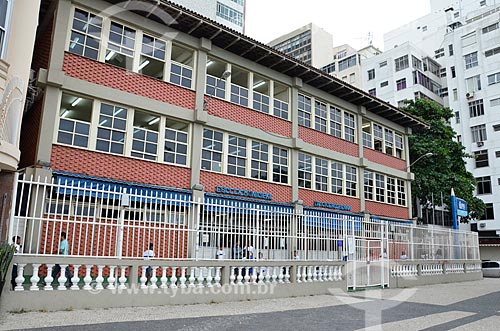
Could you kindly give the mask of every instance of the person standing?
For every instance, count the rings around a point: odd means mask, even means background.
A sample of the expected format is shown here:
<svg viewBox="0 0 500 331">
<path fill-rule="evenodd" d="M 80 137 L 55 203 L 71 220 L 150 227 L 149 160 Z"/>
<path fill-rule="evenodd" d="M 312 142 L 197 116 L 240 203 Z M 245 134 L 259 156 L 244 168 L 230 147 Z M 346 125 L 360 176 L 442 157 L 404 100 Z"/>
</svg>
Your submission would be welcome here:
<svg viewBox="0 0 500 331">
<path fill-rule="evenodd" d="M 21 237 L 19 236 L 13 236 L 12 239 L 14 245 L 15 251 L 14 250 L 14 255 L 16 255 L 21 252 Z M 12 289 L 13 291 L 16 285 L 15 278 L 17 278 L 18 271 L 18 267 L 16 263 L 14 263 L 12 268 L 11 281 Z"/>
<path fill-rule="evenodd" d="M 68 241 L 66 237 L 66 232 L 62 231 L 60 237 L 61 235 L 61 240 L 58 249 L 58 254 L 61 255 L 68 255 L 69 249 L 69 245 Z M 59 277 L 58 276 L 61 270 L 61 268 L 59 264 L 55 264 L 54 269 L 52 271 L 52 276 L 54 280 Z M 69 266 L 67 266 L 65 270 L 65 275 L 67 279 L 68 280 L 69 280 L 73 277 L 71 272 L 69 268 Z"/>
<path fill-rule="evenodd" d="M 242 259 L 242 249 L 239 242 L 236 242 L 235 248 L 234 246 L 233 249 L 233 259 Z"/>
<path fill-rule="evenodd" d="M 225 259 L 226 254 L 223 247 L 221 246 L 219 246 L 218 251 L 216 253 L 216 259 L 222 260 Z"/>
</svg>

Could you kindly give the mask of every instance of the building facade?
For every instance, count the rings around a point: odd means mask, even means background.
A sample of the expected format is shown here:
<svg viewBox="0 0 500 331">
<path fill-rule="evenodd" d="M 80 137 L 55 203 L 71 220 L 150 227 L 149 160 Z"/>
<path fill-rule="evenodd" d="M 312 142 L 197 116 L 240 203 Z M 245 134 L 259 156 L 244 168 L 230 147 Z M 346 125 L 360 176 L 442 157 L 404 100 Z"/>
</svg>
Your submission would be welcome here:
<svg viewBox="0 0 500 331">
<path fill-rule="evenodd" d="M 420 120 L 342 81 L 192 12 L 168 3 L 160 3 L 156 9 L 156 18 L 166 12 L 179 23 L 151 20 L 125 9 L 113 8 L 114 16 L 105 16 L 106 10 L 119 1 L 62 0 L 43 18 L 53 24 L 39 34 L 35 65 L 39 85 L 43 87 L 43 97 L 28 110 L 23 129 L 25 141 L 22 164 L 25 172 L 61 183 L 85 183 L 158 192 L 163 195 L 175 195 L 187 200 L 209 201 L 225 222 L 245 219 L 245 214 L 228 216 L 227 206 L 235 203 L 242 207 L 252 203 L 270 214 L 282 208 L 304 212 L 320 212 L 340 218 L 374 215 L 379 218 L 403 222 L 410 217 L 410 180 L 407 136 L 413 128 L 426 126 Z M 64 205 L 50 206 L 51 198 L 37 202 L 49 206 L 42 210 L 59 210 L 75 218 L 79 198 L 66 199 Z M 97 202 L 90 219 L 116 217 L 116 208 Z M 182 219 L 184 205 L 174 204 L 168 207 L 173 218 Z M 126 213 L 141 222 L 150 222 L 143 213 Z M 199 213 L 203 227 L 211 221 L 206 210 Z M 229 238 L 223 245 L 235 245 L 237 239 Z M 93 199 L 90 193 L 80 199 Z"/>
<path fill-rule="evenodd" d="M 172 2 L 183 6 L 188 9 L 192 10 L 206 17 L 241 33 L 245 32 L 245 0 L 172 0 Z"/>
<path fill-rule="evenodd" d="M 33 93 L 34 89 L 30 84 L 30 69 L 37 26 L 40 0 L 33 1 L 23 0 L 17 1 L 7 0 L 0 3 L 0 95 L 1 99 L 0 112 L 0 194 L 2 198 L 0 202 L 0 234 L 3 235 L 5 230 L 5 224 L 8 220 L 12 197 L 14 178 L 14 173 L 17 169 L 20 158 L 20 148 L 19 150 L 21 122 L 26 99 L 34 97 Z"/>
</svg>

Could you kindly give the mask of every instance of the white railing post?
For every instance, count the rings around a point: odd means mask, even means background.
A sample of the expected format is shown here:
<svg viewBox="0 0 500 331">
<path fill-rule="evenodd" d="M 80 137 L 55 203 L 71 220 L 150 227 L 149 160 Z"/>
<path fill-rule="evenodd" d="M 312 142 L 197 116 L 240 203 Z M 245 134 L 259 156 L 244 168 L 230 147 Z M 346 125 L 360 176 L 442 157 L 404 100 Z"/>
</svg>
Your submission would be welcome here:
<svg viewBox="0 0 500 331">
<path fill-rule="evenodd" d="M 15 219 L 15 213 L 17 201 L 17 194 L 19 178 L 20 174 L 19 173 L 15 173 L 14 178 L 14 185 L 12 195 L 12 201 L 9 220 L 8 234 L 7 241 L 10 242 L 10 241 L 13 236 Z"/>
<path fill-rule="evenodd" d="M 115 282 L 116 280 L 114 273 L 116 266 L 111 266 L 110 264 L 109 269 L 108 284 L 106 288 L 110 290 L 115 290 L 116 288 Z"/>
<path fill-rule="evenodd" d="M 40 264 L 34 264 L 32 265 L 33 269 L 33 274 L 30 280 L 32 284 L 30 287 L 30 291 L 39 291 L 38 283 L 40 279 L 40 277 L 38 276 Z"/>
<path fill-rule="evenodd" d="M 85 284 L 83 287 L 84 290 L 91 290 L 92 288 L 91 284 L 90 286 L 92 280 L 91 273 L 91 269 L 92 265 L 85 265 L 86 270 L 86 274 L 84 278 L 84 282 Z"/>
<path fill-rule="evenodd" d="M 105 266 L 103 265 L 98 265 L 98 275 L 96 278 L 96 284 L 95 288 L 96 290 L 100 290 L 104 289 L 103 285 L 102 284 L 104 280 L 103 275 L 103 270 Z"/>
<path fill-rule="evenodd" d="M 26 264 L 19 264 L 18 262 L 17 269 L 17 276 L 15 279 L 16 287 L 15 285 L 14 291 L 24 291 L 23 282 L 24 284 L 24 266 L 25 268 Z"/>
<path fill-rule="evenodd" d="M 120 266 L 120 271 L 119 284 L 118 289 L 122 289 L 121 290 L 128 288 L 127 287 L 125 284 L 127 280 L 126 275 L 126 266 Z"/>
<path fill-rule="evenodd" d="M 72 283 L 71 290 L 80 290 L 78 285 L 79 279 L 80 281 L 78 274 L 79 269 L 80 265 L 76 264 L 74 264 L 73 267 L 74 270 L 72 279 L 71 280 Z"/>
</svg>

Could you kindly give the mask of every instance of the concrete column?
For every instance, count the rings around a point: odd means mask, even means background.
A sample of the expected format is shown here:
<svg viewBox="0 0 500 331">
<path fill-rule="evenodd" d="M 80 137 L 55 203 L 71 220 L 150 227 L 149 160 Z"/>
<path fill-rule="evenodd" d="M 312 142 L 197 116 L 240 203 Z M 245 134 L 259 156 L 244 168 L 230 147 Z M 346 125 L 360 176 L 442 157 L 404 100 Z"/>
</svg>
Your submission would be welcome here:
<svg viewBox="0 0 500 331">
<path fill-rule="evenodd" d="M 413 218 L 413 209 L 412 200 L 413 200 L 411 188 L 411 180 L 414 180 L 414 175 L 413 177 L 411 173 L 407 174 L 408 181 L 407 179 L 406 184 L 406 189 L 407 193 L 406 198 L 406 203 L 408 207 L 408 218 L 411 219 Z M 408 137 L 412 132 L 411 128 L 407 128 L 404 137 L 403 135 L 404 147 L 404 156 L 406 160 L 406 167 L 405 171 L 409 171 L 410 159 Z"/>
<path fill-rule="evenodd" d="M 298 130 L 298 93 L 300 88 L 302 88 L 303 84 L 301 79 L 296 77 L 293 80 L 293 84 L 290 91 L 290 102 L 289 106 L 290 114 L 290 119 L 292 122 L 292 138 L 297 138 L 299 137 Z"/>
<path fill-rule="evenodd" d="M 362 128 L 363 118 L 366 114 L 366 108 L 362 106 L 359 106 L 358 110 L 357 123 L 356 121 L 357 128 L 358 142 L 358 146 L 359 162 L 357 182 L 358 190 L 358 195 L 360 202 L 360 210 L 362 211 L 366 210 L 366 201 L 364 195 L 364 170 L 366 169 L 367 161 L 364 157 L 363 138 L 363 133 Z"/>
<path fill-rule="evenodd" d="M 297 240 L 299 222 L 301 221 L 301 215 L 303 215 L 303 201 L 301 200 L 295 200 L 294 203 L 294 213 L 293 222 L 291 223 L 290 234 L 291 239 L 288 247 L 290 248 L 289 251 L 290 256 L 287 256 L 287 258 L 292 258 L 293 252 L 293 251 L 297 249 L 298 245 L 298 238 Z M 302 260 L 306 257 L 301 257 Z"/>
<path fill-rule="evenodd" d="M 201 214 L 201 206 L 198 202 L 204 202 L 204 188 L 201 184 L 197 184 L 192 186 L 192 199 L 193 203 L 191 209 L 191 215 L 188 220 L 188 229 L 190 230 L 188 234 L 188 243 L 187 252 L 188 258 L 197 258 L 198 247 L 199 243 L 199 229 Z"/>
</svg>

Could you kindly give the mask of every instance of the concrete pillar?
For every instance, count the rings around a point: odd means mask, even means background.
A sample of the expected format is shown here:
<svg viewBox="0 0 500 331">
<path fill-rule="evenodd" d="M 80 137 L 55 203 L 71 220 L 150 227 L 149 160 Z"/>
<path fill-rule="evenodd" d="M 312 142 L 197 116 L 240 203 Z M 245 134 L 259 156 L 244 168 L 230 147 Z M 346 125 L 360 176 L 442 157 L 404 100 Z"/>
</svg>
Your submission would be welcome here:
<svg viewBox="0 0 500 331">
<path fill-rule="evenodd" d="M 303 201 L 301 200 L 295 200 L 294 203 L 294 215 L 292 223 L 291 221 L 290 233 L 289 252 L 287 252 L 291 255 L 286 257 L 289 259 L 293 258 L 293 250 L 297 250 L 298 244 L 298 238 L 297 240 L 298 233 L 298 229 L 299 225 L 298 223 L 303 221 L 302 217 L 303 213 Z M 300 256 L 301 259 L 305 259 L 305 256 Z"/>
<path fill-rule="evenodd" d="M 193 203 L 191 209 L 191 214 L 188 220 L 188 237 L 187 258 L 197 258 L 198 247 L 199 243 L 199 229 L 201 218 L 201 206 L 204 200 L 204 188 L 201 184 L 197 184 L 192 186 L 192 199 Z"/>
</svg>

